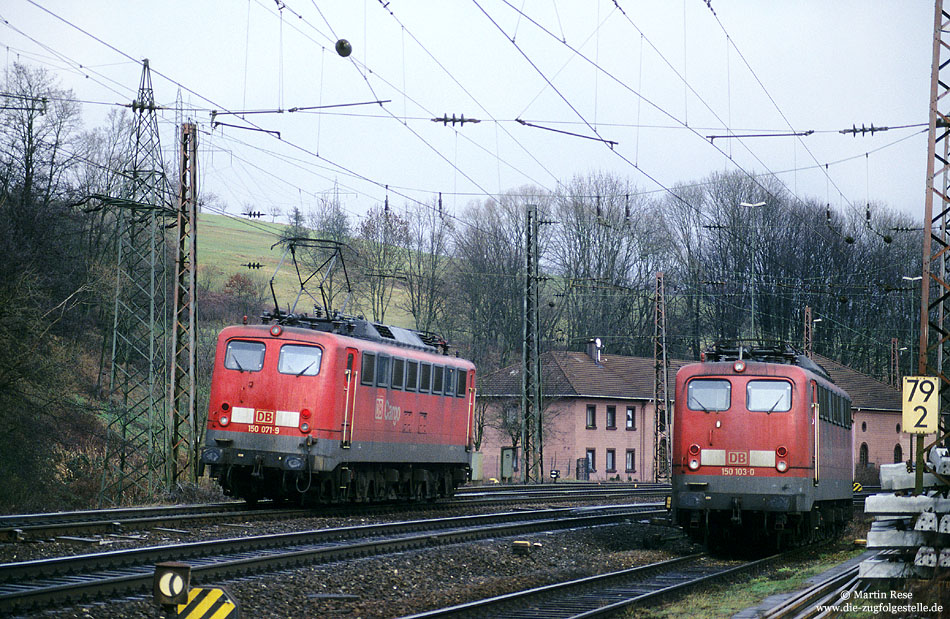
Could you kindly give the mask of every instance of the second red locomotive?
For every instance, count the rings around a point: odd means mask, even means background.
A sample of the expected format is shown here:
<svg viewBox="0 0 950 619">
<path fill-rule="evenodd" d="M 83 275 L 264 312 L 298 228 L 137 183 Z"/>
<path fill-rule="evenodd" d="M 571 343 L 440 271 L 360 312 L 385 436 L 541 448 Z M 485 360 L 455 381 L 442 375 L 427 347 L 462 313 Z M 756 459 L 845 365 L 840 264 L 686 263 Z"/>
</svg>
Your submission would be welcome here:
<svg viewBox="0 0 950 619">
<path fill-rule="evenodd" d="M 336 314 L 322 317 L 277 313 L 264 315 L 264 325 L 226 327 L 219 336 L 212 379 L 206 440 L 200 461 L 227 494 L 253 501 L 264 498 L 299 500 L 304 503 L 448 497 L 468 476 L 473 435 L 475 368 L 471 362 L 447 355 L 445 342 L 426 334 Z"/>
<path fill-rule="evenodd" d="M 675 521 L 695 540 L 716 549 L 761 546 L 781 547 L 806 542 L 839 531 L 851 517 L 853 468 L 850 398 L 819 365 L 785 345 L 767 346 L 717 345 L 701 362 L 681 367 L 676 378 L 673 435 L 672 503 Z"/>
</svg>

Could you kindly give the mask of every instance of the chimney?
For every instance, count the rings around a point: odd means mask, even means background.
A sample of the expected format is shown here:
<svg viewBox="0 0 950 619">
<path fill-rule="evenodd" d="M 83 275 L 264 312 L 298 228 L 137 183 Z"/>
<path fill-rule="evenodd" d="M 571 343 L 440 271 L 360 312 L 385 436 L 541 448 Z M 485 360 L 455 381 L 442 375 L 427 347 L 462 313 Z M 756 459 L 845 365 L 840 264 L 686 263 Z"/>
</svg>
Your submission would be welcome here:
<svg viewBox="0 0 950 619">
<path fill-rule="evenodd" d="M 601 354 L 603 346 L 601 338 L 590 339 L 587 343 L 586 353 L 594 360 L 597 365 L 601 364 Z"/>
</svg>

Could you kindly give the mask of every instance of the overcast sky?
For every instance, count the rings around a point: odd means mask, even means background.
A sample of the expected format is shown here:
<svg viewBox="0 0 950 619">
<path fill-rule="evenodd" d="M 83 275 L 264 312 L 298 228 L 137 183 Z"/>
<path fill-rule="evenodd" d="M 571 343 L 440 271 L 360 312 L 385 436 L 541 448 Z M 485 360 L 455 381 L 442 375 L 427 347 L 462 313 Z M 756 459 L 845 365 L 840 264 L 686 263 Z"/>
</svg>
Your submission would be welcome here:
<svg viewBox="0 0 950 619">
<path fill-rule="evenodd" d="M 642 191 L 658 191 L 720 171 L 774 172 L 795 195 L 862 212 L 868 199 L 921 218 L 923 210 L 927 142 L 925 126 L 852 137 L 838 132 L 850 127 L 927 124 L 934 2 L 862 0 L 767 2 L 756 0 L 664 1 L 524 0 L 229 0 L 140 2 L 97 0 L 6 0 L 0 7 L 0 37 L 7 66 L 17 61 L 48 68 L 84 102 L 83 110 L 87 127 L 96 126 L 115 103 L 129 103 L 138 87 L 143 57 L 151 62 L 156 101 L 170 108 L 162 113 L 166 157 L 171 157 L 175 101 L 180 89 L 187 115 L 199 124 L 201 188 L 215 192 L 232 212 L 309 206 L 336 187 L 348 212 L 357 216 L 387 196 L 397 208 L 409 200 L 429 201 L 441 191 L 446 210 L 459 211 L 469 202 L 531 184 L 552 191 L 575 175 L 604 170 L 628 179 Z M 215 116 L 219 122 L 280 132 L 280 140 L 273 134 L 212 124 L 211 110 L 239 112 L 374 102 L 387 102 L 311 111 Z M 429 120 L 446 114 L 479 119 L 479 124 L 448 126 Z M 815 131 L 810 136 L 719 138 L 730 133 L 741 135 Z M 344 59 L 333 48 L 341 37 L 351 42 L 353 53 Z"/>
</svg>

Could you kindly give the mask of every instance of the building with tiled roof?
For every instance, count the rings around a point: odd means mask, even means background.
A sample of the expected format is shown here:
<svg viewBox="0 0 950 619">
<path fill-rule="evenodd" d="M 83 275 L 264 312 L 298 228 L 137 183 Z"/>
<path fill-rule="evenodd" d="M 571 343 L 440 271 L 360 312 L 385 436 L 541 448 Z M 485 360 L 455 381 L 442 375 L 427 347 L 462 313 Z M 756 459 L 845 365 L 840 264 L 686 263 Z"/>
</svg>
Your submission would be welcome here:
<svg viewBox="0 0 950 619">
<path fill-rule="evenodd" d="M 586 475 L 595 480 L 653 481 L 654 475 L 654 363 L 652 358 L 601 354 L 591 346 L 587 352 L 551 351 L 541 355 L 541 374 L 544 392 L 543 467 L 546 475 L 553 469 L 559 470 L 561 478 L 577 479 Z M 825 368 L 834 381 L 852 396 L 855 464 L 870 475 L 876 474 L 875 466 L 904 459 L 909 453 L 910 437 L 900 432 L 901 412 L 900 392 L 893 387 L 817 354 L 814 359 Z M 520 449 L 512 446 L 519 437 L 521 397 L 521 367 L 518 363 L 482 377 L 479 396 L 485 410 L 479 454 L 480 464 L 474 472 L 476 478 L 520 479 Z M 672 402 L 676 372 L 681 366 L 692 361 L 670 361 L 668 391 Z"/>
</svg>

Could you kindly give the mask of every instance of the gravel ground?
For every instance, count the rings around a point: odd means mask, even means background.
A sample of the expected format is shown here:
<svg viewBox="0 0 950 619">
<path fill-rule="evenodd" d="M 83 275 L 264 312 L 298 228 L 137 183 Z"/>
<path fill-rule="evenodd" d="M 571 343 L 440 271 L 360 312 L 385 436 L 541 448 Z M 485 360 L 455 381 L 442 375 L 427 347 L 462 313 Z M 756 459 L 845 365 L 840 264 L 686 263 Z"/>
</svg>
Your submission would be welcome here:
<svg viewBox="0 0 950 619">
<path fill-rule="evenodd" d="M 683 538 L 665 542 L 656 550 L 645 549 L 656 535 L 671 536 L 670 529 L 632 522 L 622 522 L 612 526 L 519 537 L 539 544 L 528 557 L 513 555 L 511 548 L 512 539 L 497 539 L 353 561 L 325 564 L 263 576 L 220 583 L 241 603 L 242 616 L 268 618 L 305 617 L 364 619 L 397 617 L 537 586 L 660 561 L 698 550 Z M 159 618 L 165 615 L 149 598 L 93 604 L 23 615 L 33 617 L 103 618 Z"/>
<path fill-rule="evenodd" d="M 265 519 L 217 524 L 183 525 L 177 527 L 185 533 L 154 530 L 129 531 L 125 534 L 93 534 L 81 536 L 85 541 L 68 541 L 58 538 L 42 539 L 16 543 L 0 542 L 0 563 L 18 562 L 44 558 L 85 554 L 148 546 L 153 546 L 209 540 L 341 527 L 348 527 L 388 522 L 454 517 L 464 513 L 481 514 L 508 512 L 519 510 L 556 509 L 571 507 L 590 507 L 588 502 L 569 503 L 563 502 L 553 502 L 549 504 L 502 505 L 461 508 L 441 508 L 429 505 L 414 511 L 402 510 L 368 516 L 294 518 L 265 520 Z M 618 500 L 614 503 L 630 503 L 630 499 Z M 609 500 L 599 504 L 612 504 Z"/>
</svg>

